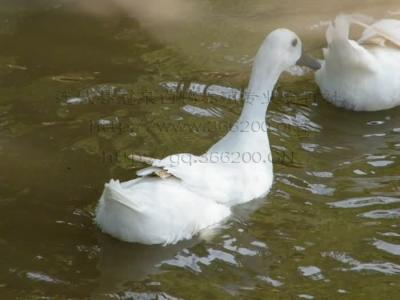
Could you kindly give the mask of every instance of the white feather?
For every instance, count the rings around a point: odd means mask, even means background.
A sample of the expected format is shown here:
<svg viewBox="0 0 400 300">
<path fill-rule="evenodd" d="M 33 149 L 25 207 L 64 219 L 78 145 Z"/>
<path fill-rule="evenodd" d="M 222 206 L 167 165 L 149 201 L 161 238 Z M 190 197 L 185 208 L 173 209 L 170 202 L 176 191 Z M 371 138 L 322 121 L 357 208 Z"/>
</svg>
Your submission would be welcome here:
<svg viewBox="0 0 400 300">
<path fill-rule="evenodd" d="M 202 156 L 196 156 L 192 154 L 178 154 L 169 156 L 161 160 L 140 156 L 133 156 L 133 159 L 153 165 L 137 172 L 140 177 L 157 172 L 160 168 L 173 176 L 163 179 L 155 177 L 143 177 L 130 181 L 121 183 L 112 180 L 106 186 L 96 212 L 96 222 L 103 231 L 121 240 L 149 244 L 171 244 L 183 239 L 188 239 L 206 229 L 213 228 L 229 216 L 233 205 L 246 202 L 263 196 L 270 190 L 273 178 L 271 154 L 266 125 L 266 112 L 272 91 L 281 73 L 300 59 L 302 45 L 297 35 L 286 29 L 279 29 L 269 34 L 258 51 L 249 84 L 248 93 L 242 113 L 238 121 L 228 133 Z M 299 42 L 293 47 L 294 39 Z"/>
<path fill-rule="evenodd" d="M 383 47 L 386 46 L 386 41 L 390 42 L 397 47 L 400 47 L 400 21 L 392 19 L 384 19 L 370 25 L 363 24 L 361 25 L 366 28 L 361 37 L 358 41 L 359 43 L 364 44 L 370 43 L 377 44 Z M 359 22 L 356 24 L 361 24 Z"/>
<path fill-rule="evenodd" d="M 334 105 L 357 111 L 372 111 L 388 109 L 400 105 L 400 21 L 388 19 L 375 22 L 370 18 L 357 15 L 340 15 L 326 31 L 328 50 L 324 51 L 325 62 L 322 64 L 322 68 L 316 72 L 316 81 L 324 97 Z M 349 39 L 350 25 L 355 24 L 364 28 L 361 38 L 356 41 Z"/>
</svg>

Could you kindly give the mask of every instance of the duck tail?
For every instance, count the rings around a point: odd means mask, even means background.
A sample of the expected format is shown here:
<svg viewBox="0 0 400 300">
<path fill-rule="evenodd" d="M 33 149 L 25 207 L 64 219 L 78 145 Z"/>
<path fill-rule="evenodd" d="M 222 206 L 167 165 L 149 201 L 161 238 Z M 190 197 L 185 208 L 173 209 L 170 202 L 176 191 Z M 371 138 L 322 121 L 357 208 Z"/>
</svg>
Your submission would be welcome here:
<svg viewBox="0 0 400 300">
<path fill-rule="evenodd" d="M 105 184 L 105 187 L 103 195 L 105 201 L 107 202 L 114 203 L 112 202 L 117 203 L 137 212 L 142 212 L 143 210 L 143 206 L 132 198 L 135 198 L 127 194 L 127 192 L 122 186 L 118 180 L 110 180 L 110 182 Z"/>
<path fill-rule="evenodd" d="M 349 15 L 341 14 L 336 17 L 334 22 L 330 24 L 326 33 L 326 38 L 329 44 L 335 39 L 349 39 L 350 33 L 350 28 L 352 24 L 358 25 L 364 28 L 370 28 L 370 24 L 374 22 L 373 18 L 364 15 L 358 14 L 351 14 Z"/>
<path fill-rule="evenodd" d="M 350 29 L 350 20 L 348 16 L 342 14 L 337 16 L 334 22 L 330 24 L 326 33 L 326 38 L 329 44 L 334 40 L 339 39 L 346 39 L 346 41 L 349 37 Z"/>
</svg>

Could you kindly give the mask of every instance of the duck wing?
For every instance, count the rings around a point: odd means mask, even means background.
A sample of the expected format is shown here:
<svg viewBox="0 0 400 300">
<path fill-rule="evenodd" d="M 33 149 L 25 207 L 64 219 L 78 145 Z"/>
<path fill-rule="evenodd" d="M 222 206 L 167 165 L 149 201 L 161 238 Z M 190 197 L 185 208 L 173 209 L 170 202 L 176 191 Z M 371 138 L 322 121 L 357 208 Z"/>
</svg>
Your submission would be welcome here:
<svg viewBox="0 0 400 300">
<path fill-rule="evenodd" d="M 199 156 L 187 153 L 181 153 L 172 155 L 160 160 L 152 158 L 135 155 L 130 156 L 131 159 L 144 163 L 150 164 L 152 166 L 137 171 L 137 175 L 141 177 L 151 176 L 155 175 L 163 179 L 174 177 L 180 180 L 182 185 L 199 194 L 216 199 L 220 202 L 224 203 L 231 196 L 230 192 L 235 191 L 240 188 L 237 178 L 241 175 L 235 164 L 224 163 L 219 161 L 214 161 L 209 155 Z"/>
<path fill-rule="evenodd" d="M 357 24 L 366 28 L 370 28 L 372 26 L 368 24 L 373 22 L 373 19 L 362 15 L 345 15 L 341 14 L 336 17 L 335 21 L 330 24 L 326 32 L 326 39 L 328 43 L 328 47 L 329 48 L 322 50 L 326 61 L 333 50 L 335 54 L 340 56 L 339 57 L 338 61 L 344 61 L 346 64 L 350 61 L 366 70 L 374 72 L 376 69 L 376 59 L 372 53 L 364 46 L 350 38 L 350 30 L 352 24 Z"/>
<path fill-rule="evenodd" d="M 154 158 L 138 155 L 133 154 L 129 156 L 129 158 L 135 161 L 147 164 L 152 166 L 145 168 L 141 169 L 136 172 L 136 176 L 143 177 L 155 175 L 161 178 L 161 179 L 165 179 L 170 177 L 174 175 L 169 173 L 161 167 L 153 166 L 153 164 L 157 164 L 160 160 Z"/>
<path fill-rule="evenodd" d="M 334 22 L 329 25 L 326 34 L 326 39 L 329 45 L 334 39 L 342 38 L 349 39 L 350 27 L 353 24 L 357 25 L 365 29 L 363 30 L 361 37 L 356 41 L 360 44 L 374 44 L 384 46 L 387 41 L 397 47 L 400 47 L 400 20 L 392 19 L 384 19 L 376 21 L 367 16 L 361 15 L 346 15 L 342 14 L 337 16 Z"/>
<path fill-rule="evenodd" d="M 142 178 L 136 180 L 148 179 L 153 180 L 158 178 L 149 178 L 156 175 L 167 182 L 171 177 L 180 180 L 180 185 L 198 194 L 212 198 L 222 203 L 227 202 L 223 199 L 228 199 L 231 195 L 226 191 L 231 191 L 231 182 L 237 178 L 238 173 L 236 168 L 232 168 L 232 165 L 219 163 L 211 160 L 208 155 L 198 156 L 187 153 L 181 153 L 168 156 L 161 160 L 145 156 L 137 155 L 133 154 L 128 157 L 132 160 L 151 165 L 137 171 L 136 175 Z M 114 185 L 114 180 L 109 183 Z M 234 186 L 238 187 L 238 183 Z M 112 197 L 118 199 L 118 197 Z"/>
<path fill-rule="evenodd" d="M 364 32 L 363 32 L 361 37 L 358 41 L 358 43 L 363 44 L 373 44 L 385 47 L 388 43 L 395 47 L 400 48 L 400 20 L 392 19 L 384 19 L 369 25 L 358 20 L 353 20 L 352 22 L 365 28 Z"/>
</svg>

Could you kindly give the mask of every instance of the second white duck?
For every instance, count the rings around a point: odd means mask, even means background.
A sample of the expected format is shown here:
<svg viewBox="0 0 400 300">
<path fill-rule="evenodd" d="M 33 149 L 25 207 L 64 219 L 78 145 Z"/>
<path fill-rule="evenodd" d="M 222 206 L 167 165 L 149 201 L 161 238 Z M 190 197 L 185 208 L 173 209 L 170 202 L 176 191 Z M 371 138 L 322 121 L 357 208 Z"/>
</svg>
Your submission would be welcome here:
<svg viewBox="0 0 400 300">
<path fill-rule="evenodd" d="M 281 73 L 298 62 L 302 55 L 302 44 L 296 34 L 286 29 L 278 29 L 267 35 L 258 52 L 253 67 L 244 106 L 239 119 L 228 133 L 202 156 L 197 156 L 190 154 L 179 154 L 170 156 L 161 160 L 150 160 L 152 167 L 138 171 L 139 178 L 123 183 L 112 180 L 106 184 L 96 212 L 96 221 L 102 231 L 122 240 L 147 244 L 171 244 L 183 239 L 188 239 L 203 230 L 219 223 L 229 216 L 231 206 L 264 196 L 270 189 L 273 179 L 273 170 L 270 147 L 266 127 L 266 110 L 274 87 Z M 301 60 L 312 67 L 320 66 L 314 60 Z M 161 177 L 149 176 L 156 174 Z"/>
<path fill-rule="evenodd" d="M 356 111 L 374 111 L 388 109 L 400 105 L 400 20 L 386 19 L 368 25 L 365 17 L 340 15 L 328 28 L 326 35 L 328 46 L 324 51 L 325 60 L 320 70 L 316 71 L 316 81 L 323 95 L 328 101 L 337 106 Z M 350 24 L 357 24 L 365 28 L 360 39 L 356 41 L 349 39 Z"/>
</svg>

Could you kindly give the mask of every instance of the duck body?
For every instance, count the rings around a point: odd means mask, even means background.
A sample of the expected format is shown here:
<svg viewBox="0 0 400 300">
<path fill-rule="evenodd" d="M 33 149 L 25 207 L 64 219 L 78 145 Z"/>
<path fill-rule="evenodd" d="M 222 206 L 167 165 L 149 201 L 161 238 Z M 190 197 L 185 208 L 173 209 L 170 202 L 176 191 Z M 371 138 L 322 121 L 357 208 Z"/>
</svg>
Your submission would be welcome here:
<svg viewBox="0 0 400 300">
<path fill-rule="evenodd" d="M 400 105 L 400 48 L 395 44 L 386 41 L 388 45 L 385 45 L 385 38 L 379 36 L 380 32 L 387 32 L 390 37 L 392 27 L 400 22 L 395 20 L 384 20 L 373 24 L 364 31 L 362 38 L 358 41 L 350 40 L 348 36 L 350 21 L 344 16 L 339 16 L 336 20 L 335 25 L 330 27 L 327 32 L 328 48 L 324 52 L 325 59 L 320 70 L 315 73 L 316 81 L 324 98 L 336 106 L 355 111 L 375 111 L 387 109 Z M 379 33 L 373 34 L 373 28 L 377 28 Z"/>
<path fill-rule="evenodd" d="M 301 42 L 293 32 L 285 29 L 278 29 L 269 34 L 259 49 L 253 67 L 245 103 L 240 117 L 231 130 L 204 154 L 200 156 L 185 153 L 172 155 L 160 160 L 145 158 L 151 166 L 137 172 L 139 178 L 123 183 L 113 180 L 106 184 L 96 211 L 96 222 L 102 231 L 124 241 L 148 244 L 172 244 L 184 239 L 189 239 L 207 228 L 214 227 L 230 216 L 232 206 L 258 198 L 267 194 L 273 182 L 273 172 L 271 154 L 266 125 L 266 112 L 272 91 L 281 73 L 300 59 L 302 51 Z M 151 177 L 155 174 L 161 177 Z"/>
<path fill-rule="evenodd" d="M 106 184 L 96 212 L 96 221 L 105 232 L 121 240 L 129 242 L 138 242 L 144 244 L 173 244 L 180 240 L 188 239 L 200 231 L 220 222 L 230 215 L 230 208 L 220 204 L 182 187 L 179 179 L 173 177 L 166 179 L 162 179 L 154 177 L 144 177 L 121 183 L 113 180 Z"/>
<path fill-rule="evenodd" d="M 239 131 L 231 132 L 202 156 L 197 156 L 190 154 L 181 154 L 170 156 L 158 161 L 153 164 L 156 168 L 162 168 L 174 176 L 164 179 L 146 176 L 122 183 L 112 180 L 106 184 L 96 212 L 96 223 L 107 233 L 121 240 L 129 242 L 138 242 L 144 244 L 173 244 L 181 240 L 189 239 L 194 235 L 221 222 L 231 215 L 231 206 L 259 198 L 267 194 L 272 184 L 273 175 L 267 134 L 253 133 L 249 136 Z"/>
</svg>

